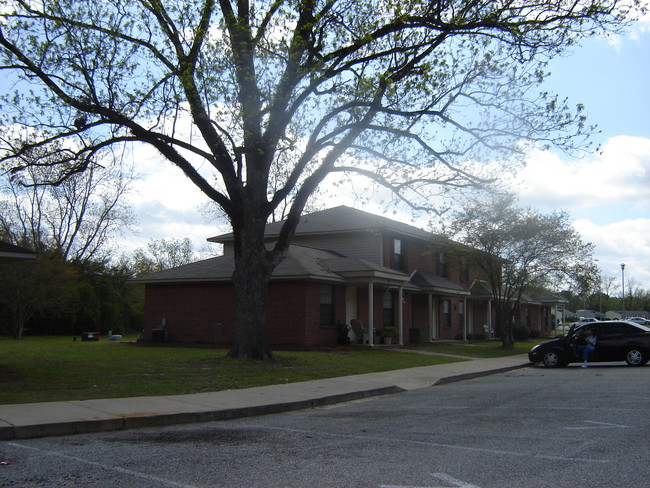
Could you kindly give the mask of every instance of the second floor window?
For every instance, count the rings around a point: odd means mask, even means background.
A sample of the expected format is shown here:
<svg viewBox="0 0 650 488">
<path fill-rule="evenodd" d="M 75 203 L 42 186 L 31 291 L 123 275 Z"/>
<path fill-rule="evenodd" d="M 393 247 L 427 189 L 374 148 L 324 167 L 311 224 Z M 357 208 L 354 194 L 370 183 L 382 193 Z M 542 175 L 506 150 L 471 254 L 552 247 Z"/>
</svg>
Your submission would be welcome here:
<svg viewBox="0 0 650 488">
<path fill-rule="evenodd" d="M 438 275 L 442 277 L 448 277 L 448 272 L 447 261 L 446 256 L 444 252 L 440 252 L 438 255 Z"/>
<path fill-rule="evenodd" d="M 461 257 L 459 265 L 460 279 L 461 281 L 465 283 L 469 281 L 469 266 L 468 261 L 466 257 Z"/>
<path fill-rule="evenodd" d="M 401 270 L 405 269 L 405 261 L 403 251 L 403 245 L 401 239 L 393 239 L 393 263 L 395 268 Z"/>
</svg>

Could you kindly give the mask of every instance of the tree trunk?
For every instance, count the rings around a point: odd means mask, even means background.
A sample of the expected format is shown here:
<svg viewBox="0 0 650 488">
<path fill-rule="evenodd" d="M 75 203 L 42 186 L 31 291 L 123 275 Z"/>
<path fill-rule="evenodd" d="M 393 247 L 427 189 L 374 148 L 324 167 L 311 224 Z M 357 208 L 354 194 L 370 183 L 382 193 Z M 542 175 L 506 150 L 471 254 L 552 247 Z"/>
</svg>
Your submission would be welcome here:
<svg viewBox="0 0 650 488">
<path fill-rule="evenodd" d="M 233 275 L 233 280 L 236 296 L 236 315 L 235 334 L 229 357 L 241 359 L 251 359 L 268 360 L 273 358 L 268 343 L 266 327 L 266 303 L 269 279 L 263 266 L 253 264 L 245 267 L 237 267 Z"/>
<path fill-rule="evenodd" d="M 510 311 L 510 308 L 508 304 L 498 303 L 496 309 L 496 321 L 499 327 L 499 332 L 502 343 L 502 347 L 505 349 L 510 349 L 514 348 L 513 324 Z"/>
<path fill-rule="evenodd" d="M 12 335 L 14 340 L 18 340 L 22 339 L 22 335 L 26 321 L 27 321 L 26 314 L 22 309 L 21 304 L 14 304 L 11 308 L 11 321 Z"/>
<path fill-rule="evenodd" d="M 501 333 L 502 347 L 505 349 L 513 349 L 514 347 L 513 325 L 512 321 L 504 321 L 501 329 Z"/>
<path fill-rule="evenodd" d="M 273 262 L 264 245 L 264 228 L 266 223 L 261 221 L 256 223 L 251 219 L 245 219 L 241 229 L 235 229 L 236 224 L 232 223 L 235 231 L 235 269 L 233 275 L 233 284 L 235 288 L 236 300 L 236 318 L 234 340 L 228 356 L 239 359 L 248 359 L 269 360 L 273 358 L 268 342 L 266 326 L 266 305 L 269 280 L 274 266 Z"/>
</svg>

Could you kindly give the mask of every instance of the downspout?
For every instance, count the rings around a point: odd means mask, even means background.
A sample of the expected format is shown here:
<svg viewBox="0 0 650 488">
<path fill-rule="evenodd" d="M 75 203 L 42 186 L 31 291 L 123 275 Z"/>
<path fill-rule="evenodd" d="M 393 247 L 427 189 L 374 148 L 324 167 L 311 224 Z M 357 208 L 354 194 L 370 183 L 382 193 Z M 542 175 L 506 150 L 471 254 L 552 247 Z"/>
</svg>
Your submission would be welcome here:
<svg viewBox="0 0 650 488">
<path fill-rule="evenodd" d="M 492 300 L 491 297 L 488 301 L 488 321 L 487 319 L 488 325 L 488 339 L 492 339 L 493 337 L 493 331 L 492 310 Z"/>
<path fill-rule="evenodd" d="M 463 299 L 463 330 L 463 340 L 467 342 L 467 331 L 468 319 L 467 300 L 465 296 Z"/>
<path fill-rule="evenodd" d="M 428 310 L 429 340 L 430 342 L 435 339 L 433 321 L 434 323 L 433 316 L 433 298 L 431 293 L 429 293 L 428 296 Z"/>
<path fill-rule="evenodd" d="M 401 285 L 398 289 L 398 316 L 399 338 L 399 344 L 404 346 L 403 321 L 403 288 Z"/>
<path fill-rule="evenodd" d="M 374 347 L 374 316 L 373 312 L 374 308 L 374 288 L 373 283 L 371 280 L 368 285 L 368 305 L 369 309 L 368 311 L 369 323 L 368 325 L 369 329 L 368 333 L 369 335 L 369 346 Z"/>
</svg>

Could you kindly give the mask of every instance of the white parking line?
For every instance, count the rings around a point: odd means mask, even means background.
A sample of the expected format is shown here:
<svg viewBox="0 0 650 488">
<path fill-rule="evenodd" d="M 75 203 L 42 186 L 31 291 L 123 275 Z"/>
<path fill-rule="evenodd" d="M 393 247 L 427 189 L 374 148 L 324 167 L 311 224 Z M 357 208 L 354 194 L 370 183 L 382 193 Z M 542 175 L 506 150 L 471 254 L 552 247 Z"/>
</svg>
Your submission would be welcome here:
<svg viewBox="0 0 650 488">
<path fill-rule="evenodd" d="M 592 421 L 584 421 L 584 423 L 593 424 L 589 426 L 577 427 L 565 427 L 564 430 L 587 430 L 600 429 L 623 428 L 630 428 L 630 426 L 615 424 L 602 422 Z"/>
<path fill-rule="evenodd" d="M 397 438 L 393 437 L 369 436 L 350 434 L 329 433 L 320 431 L 297 429 L 292 429 L 284 427 L 278 427 L 250 425 L 251 428 L 290 432 L 290 433 L 309 434 L 313 436 L 323 436 L 385 442 L 391 444 L 399 443 L 459 450 L 468 452 L 487 453 L 494 455 L 501 455 L 517 457 L 522 457 L 530 459 L 544 459 L 552 461 L 560 461 L 601 464 L 609 464 L 609 460 L 590 459 L 558 456 L 518 451 L 510 451 L 450 444 Z M 240 424 L 240 426 L 249 426 L 246 424 Z"/>
<path fill-rule="evenodd" d="M 113 466 L 65 454 L 42 449 L 11 442 L 7 442 L 6 445 L 27 450 L 36 451 L 47 457 L 56 457 L 77 462 L 109 471 L 126 475 L 151 482 L 160 487 L 167 486 L 177 488 L 197 488 L 196 486 L 188 485 L 165 479 L 130 470 L 117 466 Z"/>
<path fill-rule="evenodd" d="M 429 473 L 431 477 L 435 478 L 447 484 L 443 485 L 427 486 L 397 485 L 382 485 L 378 488 L 453 488 L 481 488 L 476 485 L 470 484 L 456 479 L 451 476 L 444 473 Z"/>
</svg>

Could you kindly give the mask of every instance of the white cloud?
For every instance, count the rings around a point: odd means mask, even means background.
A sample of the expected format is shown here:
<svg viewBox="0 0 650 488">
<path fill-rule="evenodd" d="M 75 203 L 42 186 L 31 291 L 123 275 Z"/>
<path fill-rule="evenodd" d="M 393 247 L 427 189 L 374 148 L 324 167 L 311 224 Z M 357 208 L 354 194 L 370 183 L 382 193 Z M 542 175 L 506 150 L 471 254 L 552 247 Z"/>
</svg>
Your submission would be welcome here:
<svg viewBox="0 0 650 488">
<path fill-rule="evenodd" d="M 602 225 L 598 225 L 588 219 L 579 219 L 574 222 L 574 227 L 583 237 L 583 241 L 592 242 L 596 247 L 596 253 L 603 276 L 621 277 L 620 263 L 626 263 L 626 281 L 633 280 L 641 284 L 644 289 L 650 290 L 650 231 L 650 218 L 638 218 L 617 221 Z"/>
<path fill-rule="evenodd" d="M 520 183 L 517 189 L 522 203 L 544 211 L 562 209 L 568 211 L 575 219 L 574 226 L 585 242 L 592 242 L 595 246 L 595 256 L 604 276 L 620 277 L 620 263 L 626 263 L 626 280 L 633 279 L 645 289 L 650 291 L 650 177 L 650 139 L 641 137 L 617 136 L 607 140 L 600 152 L 578 160 L 564 159 L 550 152 L 536 151 L 530 155 L 527 166 L 519 176 Z"/>
<path fill-rule="evenodd" d="M 136 248 L 145 248 L 150 240 L 191 238 L 196 252 L 205 247 L 207 238 L 224 231 L 217 223 L 208 223 L 202 209 L 209 200 L 180 170 L 149 147 L 145 146 L 132 147 L 131 156 L 139 174 L 139 178 L 132 182 L 132 192 L 130 196 L 133 211 L 137 220 L 135 231 L 127 234 L 118 240 L 119 253 L 131 254 Z"/>
<path fill-rule="evenodd" d="M 574 208 L 588 208 L 606 204 L 619 203 L 630 204 L 639 209 L 650 206 L 650 139 L 641 137 L 618 136 L 609 139 L 603 146 L 600 152 L 581 159 L 562 160 L 558 155 L 545 151 L 536 151 L 530 154 L 526 167 L 519 175 L 520 184 L 519 193 L 522 199 L 533 206 L 570 209 Z"/>
</svg>

